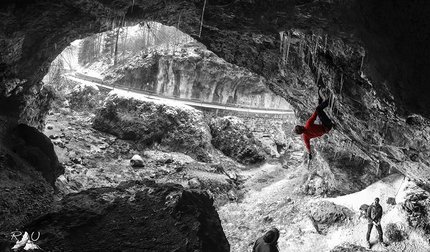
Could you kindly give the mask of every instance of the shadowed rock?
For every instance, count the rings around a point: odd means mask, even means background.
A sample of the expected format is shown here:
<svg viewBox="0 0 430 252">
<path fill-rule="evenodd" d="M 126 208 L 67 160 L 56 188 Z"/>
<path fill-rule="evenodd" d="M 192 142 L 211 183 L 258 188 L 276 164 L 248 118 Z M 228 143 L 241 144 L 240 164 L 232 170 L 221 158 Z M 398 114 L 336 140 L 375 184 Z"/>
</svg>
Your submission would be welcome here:
<svg viewBox="0 0 430 252">
<path fill-rule="evenodd" d="M 47 214 L 22 228 L 28 232 L 41 231 L 41 237 L 37 244 L 46 251 L 185 251 L 225 252 L 231 250 L 222 228 L 218 215 L 209 196 L 201 191 L 194 191 L 184 190 L 180 185 L 166 184 L 157 184 L 149 180 L 124 182 L 116 188 L 102 188 L 92 189 L 75 194 L 70 194 L 57 204 L 56 210 Z"/>
<path fill-rule="evenodd" d="M 14 152 L 34 166 L 36 170 L 40 171 L 47 182 L 54 186 L 57 177 L 64 173 L 64 167 L 59 162 L 52 143 L 50 139 L 45 135 L 37 130 L 37 129 L 24 124 L 19 124 L 12 132 L 16 139 L 12 148 Z"/>
</svg>

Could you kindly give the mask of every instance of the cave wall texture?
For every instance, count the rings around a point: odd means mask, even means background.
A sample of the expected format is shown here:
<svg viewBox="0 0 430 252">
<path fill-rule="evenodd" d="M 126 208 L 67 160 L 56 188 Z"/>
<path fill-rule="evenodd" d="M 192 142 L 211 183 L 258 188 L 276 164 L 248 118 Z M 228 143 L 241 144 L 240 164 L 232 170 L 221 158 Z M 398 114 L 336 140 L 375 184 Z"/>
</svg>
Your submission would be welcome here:
<svg viewBox="0 0 430 252">
<path fill-rule="evenodd" d="M 23 123 L 40 128 L 49 107 L 47 103 L 50 92 L 42 88 L 41 80 L 48 70 L 50 62 L 72 41 L 117 26 L 124 20 L 139 22 L 148 21 L 157 21 L 167 25 L 173 25 L 197 39 L 215 53 L 229 62 L 246 68 L 266 78 L 268 87 L 277 94 L 282 96 L 295 108 L 298 118 L 305 121 L 315 107 L 317 90 L 317 83 L 326 87 L 326 94 L 332 97 L 333 101 L 328 112 L 336 124 L 336 128 L 324 142 L 315 142 L 315 150 L 328 162 L 338 155 L 353 155 L 352 159 L 360 158 L 363 163 L 371 163 L 376 177 L 381 176 L 393 167 L 424 185 L 430 185 L 429 141 L 430 87 L 427 83 L 429 78 L 429 18 L 430 2 L 423 0 L 408 1 L 400 0 L 225 0 L 216 1 L 194 0 L 190 1 L 174 0 L 71 0 L 65 1 L 37 0 L 5 0 L 0 5 L 0 112 Z"/>
</svg>

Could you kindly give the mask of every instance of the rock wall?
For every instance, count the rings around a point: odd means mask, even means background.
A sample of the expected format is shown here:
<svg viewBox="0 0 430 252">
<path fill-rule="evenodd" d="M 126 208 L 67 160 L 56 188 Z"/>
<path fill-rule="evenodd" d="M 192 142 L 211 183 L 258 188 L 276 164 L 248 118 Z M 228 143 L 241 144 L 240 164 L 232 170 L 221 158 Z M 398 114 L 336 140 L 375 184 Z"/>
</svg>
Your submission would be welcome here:
<svg viewBox="0 0 430 252">
<path fill-rule="evenodd" d="M 212 52 L 200 45 L 192 43 L 187 45 L 179 52 L 164 54 L 160 51 L 136 56 L 127 63 L 127 65 L 109 69 L 103 73 L 105 75 L 104 80 L 110 84 L 134 88 L 155 93 L 160 95 L 220 104 L 225 104 L 249 107 L 280 109 L 291 109 L 291 107 L 285 99 L 280 96 L 273 94 L 265 85 L 264 78 L 250 72 L 246 69 L 233 65 L 218 57 Z"/>
</svg>

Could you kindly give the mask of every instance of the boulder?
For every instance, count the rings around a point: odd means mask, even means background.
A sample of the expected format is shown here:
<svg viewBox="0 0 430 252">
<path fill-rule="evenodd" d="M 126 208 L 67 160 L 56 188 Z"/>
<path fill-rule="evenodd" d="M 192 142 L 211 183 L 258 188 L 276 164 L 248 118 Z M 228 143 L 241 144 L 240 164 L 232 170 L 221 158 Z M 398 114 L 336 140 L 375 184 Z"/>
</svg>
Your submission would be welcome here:
<svg viewBox="0 0 430 252">
<path fill-rule="evenodd" d="M 97 86 L 93 84 L 79 84 L 74 87 L 72 91 L 66 98 L 68 99 L 70 106 L 71 109 L 76 110 L 91 109 L 89 110 L 94 109 L 100 105 L 101 99 L 100 92 Z"/>
<path fill-rule="evenodd" d="M 124 140 L 133 140 L 142 148 L 158 147 L 166 151 L 175 151 L 187 154 L 200 161 L 209 162 L 212 160 L 212 151 L 211 138 L 208 125 L 204 122 L 202 112 L 185 105 L 170 104 L 134 97 L 130 97 L 125 94 L 120 94 L 111 92 L 106 99 L 103 106 L 97 112 L 93 122 L 93 127 L 98 130 L 106 132 L 115 135 Z"/>
<path fill-rule="evenodd" d="M 345 207 L 337 205 L 331 202 L 327 201 L 319 201 L 309 206 L 309 212 L 312 217 L 319 223 L 324 224 L 333 225 L 337 223 L 340 223 L 348 219 L 353 215 L 352 211 Z"/>
<path fill-rule="evenodd" d="M 144 165 L 144 161 L 140 155 L 135 155 L 131 158 L 130 163 L 132 167 L 143 167 Z"/>
<path fill-rule="evenodd" d="M 243 164 L 253 164 L 262 162 L 266 160 L 268 156 L 259 140 L 255 138 L 253 134 L 247 126 L 238 117 L 230 116 L 220 117 L 211 119 L 209 127 L 210 126 L 212 137 L 212 143 L 214 147 L 222 151 L 226 155 Z"/>
<path fill-rule="evenodd" d="M 308 207 L 308 217 L 312 220 L 314 225 L 318 232 L 323 234 L 327 233 L 327 232 L 330 227 L 339 225 L 349 220 L 353 216 L 353 212 L 347 208 L 342 206 L 337 205 L 332 202 L 326 201 L 318 201 L 320 202 L 310 203 Z"/>
<path fill-rule="evenodd" d="M 35 128 L 24 124 L 19 124 L 12 132 L 13 143 L 12 150 L 22 158 L 28 161 L 38 171 L 40 171 L 47 182 L 54 186 L 57 177 L 64 173 L 64 167 L 59 163 L 58 158 L 54 150 L 54 147 L 50 139 L 45 135 Z"/>
</svg>

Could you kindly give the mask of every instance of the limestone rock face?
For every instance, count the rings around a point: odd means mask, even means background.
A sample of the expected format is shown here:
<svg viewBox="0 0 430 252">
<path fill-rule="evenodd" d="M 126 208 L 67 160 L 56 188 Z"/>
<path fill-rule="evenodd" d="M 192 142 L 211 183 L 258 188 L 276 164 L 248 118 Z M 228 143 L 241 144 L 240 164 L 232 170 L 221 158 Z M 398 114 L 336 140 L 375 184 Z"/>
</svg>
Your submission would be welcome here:
<svg viewBox="0 0 430 252">
<path fill-rule="evenodd" d="M 52 251 L 198 251 L 220 252 L 230 251 L 230 246 L 221 227 L 221 223 L 213 205 L 213 200 L 206 194 L 200 191 L 184 190 L 180 185 L 164 184 L 157 184 L 148 180 L 142 181 L 131 181 L 120 185 L 116 188 L 100 188 L 92 189 L 75 194 L 70 194 L 61 200 L 52 211 L 25 226 L 23 230 L 30 231 L 38 231 L 43 234 L 37 244 L 44 249 Z M 123 235 L 131 235 L 127 239 Z"/>
<path fill-rule="evenodd" d="M 264 150 L 261 142 L 255 138 L 249 129 L 239 118 L 231 116 L 212 119 L 210 123 L 211 133 L 213 138 L 212 143 L 214 147 L 221 150 L 226 155 L 244 164 L 253 164 L 265 161 L 268 155 Z"/>
<path fill-rule="evenodd" d="M 200 161 L 210 161 L 212 157 L 211 135 L 208 125 L 204 122 L 202 113 L 199 111 L 187 106 L 170 105 L 153 101 L 142 100 L 113 93 L 106 98 L 104 106 L 98 111 L 93 122 L 94 128 L 117 136 L 122 139 L 134 141 L 142 146 L 142 148 L 158 145 L 163 149 L 185 153 Z"/>
<path fill-rule="evenodd" d="M 112 85 L 128 87 L 146 91 L 154 92 L 161 95 L 186 99 L 196 99 L 205 102 L 210 102 L 248 107 L 271 108 L 277 109 L 282 108 L 286 109 L 290 107 L 286 100 L 280 96 L 275 94 L 266 87 L 264 78 L 242 67 L 239 67 L 227 62 L 202 46 L 194 43 L 189 43 L 179 52 L 164 54 L 161 52 L 157 52 L 135 56 L 124 66 L 108 70 L 104 73 L 106 81 Z"/>
</svg>

